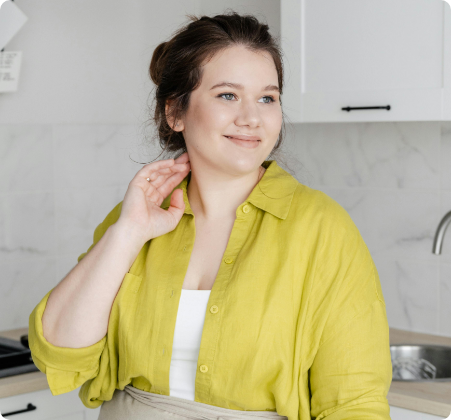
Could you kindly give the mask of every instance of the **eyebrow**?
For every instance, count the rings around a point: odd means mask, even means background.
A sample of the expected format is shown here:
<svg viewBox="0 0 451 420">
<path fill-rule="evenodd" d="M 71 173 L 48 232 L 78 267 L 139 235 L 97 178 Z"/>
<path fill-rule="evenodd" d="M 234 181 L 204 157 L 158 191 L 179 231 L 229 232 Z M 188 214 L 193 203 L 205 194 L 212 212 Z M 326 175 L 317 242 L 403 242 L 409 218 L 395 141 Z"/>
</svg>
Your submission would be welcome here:
<svg viewBox="0 0 451 420">
<path fill-rule="evenodd" d="M 210 90 L 221 87 L 228 87 L 235 88 L 239 90 L 241 90 L 244 88 L 243 85 L 235 83 L 229 82 L 220 82 L 212 87 Z M 266 91 L 276 91 L 280 93 L 280 88 L 274 85 L 268 85 L 261 90 Z"/>
</svg>

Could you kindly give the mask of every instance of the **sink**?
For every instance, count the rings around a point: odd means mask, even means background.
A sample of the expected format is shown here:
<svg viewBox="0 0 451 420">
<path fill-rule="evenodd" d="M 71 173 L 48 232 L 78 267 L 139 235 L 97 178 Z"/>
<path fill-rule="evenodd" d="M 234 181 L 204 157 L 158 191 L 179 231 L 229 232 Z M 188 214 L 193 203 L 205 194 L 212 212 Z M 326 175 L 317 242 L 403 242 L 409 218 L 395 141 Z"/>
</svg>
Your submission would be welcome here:
<svg viewBox="0 0 451 420">
<path fill-rule="evenodd" d="M 392 381 L 400 381 L 423 382 L 427 381 L 438 382 L 451 382 L 451 347 L 440 345 L 425 345 L 399 344 L 390 346 L 393 371 Z"/>
<path fill-rule="evenodd" d="M 0 378 L 18 375 L 24 373 L 39 371 L 39 370 L 34 363 L 31 357 L 31 352 L 28 347 L 28 339 L 27 335 L 22 336 L 20 341 L 0 336 Z"/>
</svg>

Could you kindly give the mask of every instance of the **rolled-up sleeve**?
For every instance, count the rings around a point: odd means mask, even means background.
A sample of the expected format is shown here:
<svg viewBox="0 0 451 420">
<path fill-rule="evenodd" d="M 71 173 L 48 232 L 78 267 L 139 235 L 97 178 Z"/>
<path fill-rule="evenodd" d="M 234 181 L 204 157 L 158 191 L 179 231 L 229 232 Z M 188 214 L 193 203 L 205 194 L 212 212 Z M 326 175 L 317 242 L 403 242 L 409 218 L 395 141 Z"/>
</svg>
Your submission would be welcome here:
<svg viewBox="0 0 451 420">
<path fill-rule="evenodd" d="M 317 420 L 349 420 L 353 419 L 382 420 L 390 420 L 390 410 L 387 398 L 392 379 L 392 368 L 389 338 L 389 328 L 379 276 L 371 255 L 358 230 L 349 219 L 347 229 L 336 227 L 330 229 L 332 233 L 326 238 L 318 271 L 317 286 L 315 292 L 317 305 L 315 311 L 320 321 L 316 325 L 321 331 L 321 335 L 314 358 L 309 370 L 309 383 L 311 395 L 311 417 Z"/>
<path fill-rule="evenodd" d="M 46 374 L 49 387 L 53 395 L 58 395 L 74 390 L 90 379 L 94 378 L 98 374 L 100 357 L 106 345 L 107 336 L 103 337 L 99 342 L 87 347 L 79 348 L 59 347 L 52 344 L 46 340 L 43 333 L 42 318 L 49 296 L 53 289 L 51 289 L 34 309 L 30 315 L 29 320 L 29 328 L 28 337 L 30 350 L 33 361 L 40 371 Z"/>
<path fill-rule="evenodd" d="M 101 358 L 105 359 L 106 365 L 108 357 L 108 333 L 99 341 L 90 346 L 79 348 L 59 347 L 52 344 L 45 339 L 43 332 L 42 317 L 46 308 L 47 302 L 53 288 L 40 301 L 29 316 L 29 324 L 28 339 L 33 361 L 40 371 L 46 374 L 49 387 L 53 395 L 58 395 L 74 390 L 89 380 L 97 377 L 101 368 Z M 93 241 L 89 248 L 78 257 L 79 263 L 102 237 L 110 226 L 116 222 L 120 215 L 122 202 L 116 205 L 96 228 L 93 235 Z"/>
</svg>

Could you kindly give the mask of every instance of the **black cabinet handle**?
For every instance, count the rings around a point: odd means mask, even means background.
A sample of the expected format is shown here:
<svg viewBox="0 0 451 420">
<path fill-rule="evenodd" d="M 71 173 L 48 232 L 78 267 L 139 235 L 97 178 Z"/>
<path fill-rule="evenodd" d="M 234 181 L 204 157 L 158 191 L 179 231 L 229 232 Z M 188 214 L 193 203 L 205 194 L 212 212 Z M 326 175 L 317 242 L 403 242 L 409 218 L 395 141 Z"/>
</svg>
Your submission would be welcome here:
<svg viewBox="0 0 451 420">
<path fill-rule="evenodd" d="M 20 337 L 20 341 L 22 345 L 28 349 L 29 349 L 28 334 L 26 334 L 21 336 Z"/>
<path fill-rule="evenodd" d="M 388 106 L 383 106 L 365 107 L 350 107 L 342 108 L 343 111 L 347 111 L 349 112 L 352 110 L 371 109 L 384 109 L 389 110 L 391 109 L 390 105 L 386 105 Z"/>
<path fill-rule="evenodd" d="M 16 414 L 22 413 L 35 410 L 38 408 L 29 402 L 26 409 L 12 412 L 0 414 L 3 416 L 10 416 Z"/>
</svg>

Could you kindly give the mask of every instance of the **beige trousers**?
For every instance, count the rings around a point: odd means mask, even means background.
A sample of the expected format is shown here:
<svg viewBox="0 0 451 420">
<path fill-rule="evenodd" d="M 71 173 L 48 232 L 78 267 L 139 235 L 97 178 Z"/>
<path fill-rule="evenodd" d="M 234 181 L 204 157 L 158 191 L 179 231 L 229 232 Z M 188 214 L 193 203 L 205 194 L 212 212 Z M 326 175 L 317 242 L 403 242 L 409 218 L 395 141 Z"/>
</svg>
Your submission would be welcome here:
<svg viewBox="0 0 451 420">
<path fill-rule="evenodd" d="M 137 420 L 246 420 L 271 419 L 288 420 L 287 416 L 280 416 L 276 412 L 266 411 L 242 411 L 222 408 L 194 401 L 171 396 L 149 393 L 128 385 L 122 390 L 116 389 L 111 400 L 106 401 L 102 404 L 98 420 L 126 420 L 130 419 Z"/>
</svg>

